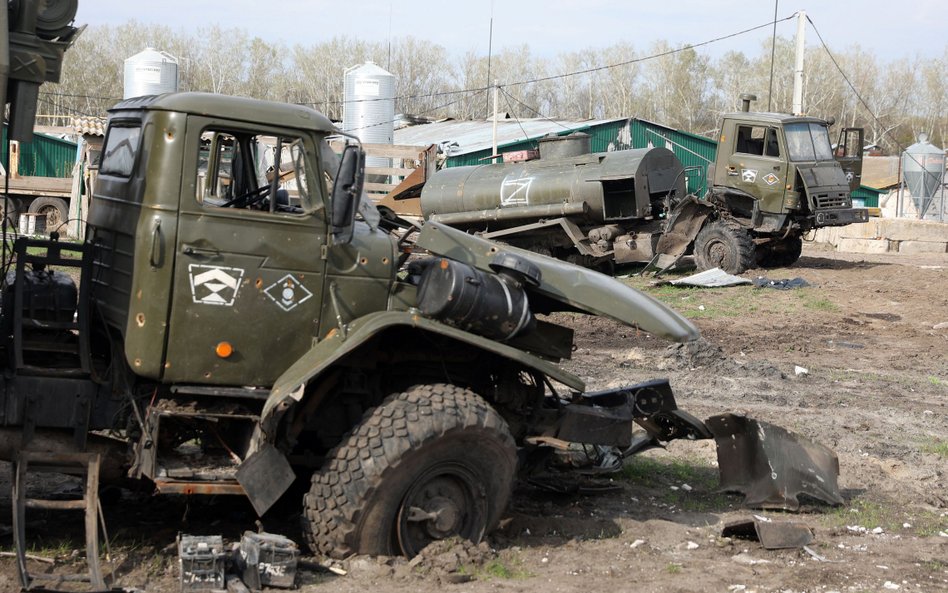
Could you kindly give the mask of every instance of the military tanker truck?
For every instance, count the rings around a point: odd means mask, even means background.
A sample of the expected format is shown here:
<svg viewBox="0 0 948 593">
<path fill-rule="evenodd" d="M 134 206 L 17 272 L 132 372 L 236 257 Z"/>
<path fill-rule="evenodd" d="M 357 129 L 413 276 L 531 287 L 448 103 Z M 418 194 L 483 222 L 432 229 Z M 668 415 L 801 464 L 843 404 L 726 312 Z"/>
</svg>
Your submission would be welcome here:
<svg viewBox="0 0 948 593">
<path fill-rule="evenodd" d="M 834 156 L 827 129 L 831 122 L 812 117 L 750 112 L 751 95 L 744 95 L 743 110 L 723 117 L 715 162 L 705 171 L 685 168 L 672 152 L 664 147 L 589 154 L 588 139 L 578 136 L 541 140 L 539 161 L 447 168 L 433 174 L 421 190 L 421 209 L 425 219 L 444 223 L 507 243 L 591 267 L 609 268 L 612 264 L 655 261 L 662 269 L 691 253 L 699 269 L 718 267 L 735 274 L 756 266 L 771 267 L 790 265 L 800 257 L 803 234 L 812 229 L 868 221 L 868 211 L 852 207 L 850 190 L 858 186 L 861 156 L 845 158 L 846 172 Z M 705 175 L 710 187 L 698 196 L 686 193 L 686 177 Z M 861 138 L 861 129 L 845 129 L 842 138 Z M 849 143 L 861 148 L 861 139 Z"/>
</svg>

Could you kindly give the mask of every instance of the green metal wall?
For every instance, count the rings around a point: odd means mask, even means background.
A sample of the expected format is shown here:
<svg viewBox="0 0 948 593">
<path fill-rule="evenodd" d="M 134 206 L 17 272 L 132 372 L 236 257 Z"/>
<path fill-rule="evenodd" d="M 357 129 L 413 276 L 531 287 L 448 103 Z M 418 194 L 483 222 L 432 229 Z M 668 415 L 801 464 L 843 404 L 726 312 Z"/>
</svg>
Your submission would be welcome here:
<svg viewBox="0 0 948 593">
<path fill-rule="evenodd" d="M 568 130 L 563 130 L 557 135 L 566 135 L 574 131 L 579 131 L 589 134 L 592 153 L 648 147 L 651 140 L 652 146 L 665 147 L 673 151 L 686 167 L 698 167 L 698 171 L 688 171 L 688 191 L 697 192 L 706 187 L 705 174 L 707 164 L 713 162 L 716 150 L 716 144 L 714 140 L 638 119 L 621 120 L 590 126 L 581 126 Z M 446 166 L 450 167 L 486 164 L 491 151 L 487 149 L 479 151 L 447 158 Z M 538 148 L 538 139 L 530 139 L 498 146 L 498 153 L 504 153 Z"/>
<path fill-rule="evenodd" d="M 57 177 L 71 177 L 78 147 L 76 143 L 49 136 L 42 134 L 34 133 L 32 142 L 21 142 L 19 164 L 17 172 L 22 176 Z M 0 158 L 2 163 L 7 163 L 7 144 L 6 137 L 7 131 L 4 127 L 0 136 Z"/>
<path fill-rule="evenodd" d="M 863 185 L 851 193 L 854 201 L 861 200 L 863 207 L 878 207 L 880 195 L 887 192 Z"/>
</svg>

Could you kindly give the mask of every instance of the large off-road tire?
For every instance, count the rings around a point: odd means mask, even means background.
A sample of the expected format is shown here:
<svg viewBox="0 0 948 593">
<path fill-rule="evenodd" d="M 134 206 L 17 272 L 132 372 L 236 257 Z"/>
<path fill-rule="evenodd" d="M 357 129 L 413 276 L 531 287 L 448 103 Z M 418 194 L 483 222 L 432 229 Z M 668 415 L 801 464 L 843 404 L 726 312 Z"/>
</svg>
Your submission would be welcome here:
<svg viewBox="0 0 948 593">
<path fill-rule="evenodd" d="M 456 535 L 476 542 L 499 521 L 511 494 L 516 468 L 516 446 L 505 422 L 493 408 L 473 392 L 448 384 L 418 385 L 386 399 L 379 407 L 370 410 L 339 446 L 330 452 L 322 469 L 313 475 L 309 493 L 304 498 L 304 530 L 308 544 L 315 553 L 341 558 L 354 554 L 414 556 L 430 542 Z"/>
<path fill-rule="evenodd" d="M 715 268 L 719 268 L 730 274 L 739 274 L 754 266 L 755 262 L 755 251 L 753 241 L 748 231 L 736 223 L 728 220 L 719 219 L 705 225 L 696 237 L 694 247 L 694 255 L 697 267 L 701 271 Z"/>
<path fill-rule="evenodd" d="M 44 227 L 40 227 L 40 223 L 37 224 L 37 230 L 43 229 L 45 233 L 56 231 L 62 232 L 63 223 L 68 220 L 68 205 L 66 201 L 60 198 L 40 197 L 32 201 L 29 206 L 29 212 L 32 213 L 45 215 Z"/>
<path fill-rule="evenodd" d="M 788 267 L 795 263 L 799 258 L 802 252 L 802 237 L 798 236 L 792 236 L 787 238 L 758 246 L 756 256 L 758 266 L 764 268 L 771 268 Z"/>
</svg>

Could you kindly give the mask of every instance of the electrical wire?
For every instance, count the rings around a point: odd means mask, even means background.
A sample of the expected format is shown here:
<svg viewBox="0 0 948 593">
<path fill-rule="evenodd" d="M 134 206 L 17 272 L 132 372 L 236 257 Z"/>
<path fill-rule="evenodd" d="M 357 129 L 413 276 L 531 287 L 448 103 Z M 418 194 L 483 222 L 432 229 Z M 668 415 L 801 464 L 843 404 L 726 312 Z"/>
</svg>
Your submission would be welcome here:
<svg viewBox="0 0 948 593">
<path fill-rule="evenodd" d="M 565 130 L 571 132 L 576 130 L 567 126 L 559 121 L 546 116 L 531 106 L 510 94 L 502 87 L 499 88 L 501 92 L 512 99 L 516 102 L 542 119 L 546 120 L 559 126 Z"/>
<path fill-rule="evenodd" d="M 523 133 L 524 140 L 529 140 L 530 138 L 528 134 L 524 128 L 520 119 L 514 112 L 513 107 L 510 101 L 510 95 L 504 89 L 499 89 L 503 93 L 506 102 L 511 114 L 513 115 L 516 120 L 518 125 Z M 494 116 L 496 119 L 496 112 Z"/>
<path fill-rule="evenodd" d="M 812 27 L 818 38 L 824 50 L 844 80 L 859 102 L 871 118 L 874 121 L 882 127 L 884 136 L 885 135 L 894 143 L 901 153 L 905 154 L 917 164 L 924 169 L 922 163 L 916 159 L 914 155 L 906 152 L 906 148 L 900 143 L 882 123 L 872 110 L 846 74 L 830 50 L 812 19 L 807 14 L 807 20 Z M 859 147 L 860 151 L 863 147 Z"/>
</svg>

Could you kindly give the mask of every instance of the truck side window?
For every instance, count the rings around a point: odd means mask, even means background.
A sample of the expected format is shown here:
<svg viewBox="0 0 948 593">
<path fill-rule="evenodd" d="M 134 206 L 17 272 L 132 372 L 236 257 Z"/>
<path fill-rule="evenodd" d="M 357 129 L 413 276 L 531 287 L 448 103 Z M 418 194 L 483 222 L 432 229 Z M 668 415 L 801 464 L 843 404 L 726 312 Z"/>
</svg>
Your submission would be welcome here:
<svg viewBox="0 0 948 593">
<path fill-rule="evenodd" d="M 738 126 L 737 138 L 735 152 L 759 156 L 764 155 L 764 140 L 766 128 L 759 126 Z"/>
<path fill-rule="evenodd" d="M 108 136 L 102 150 L 102 158 L 99 173 L 103 175 L 113 175 L 126 178 L 131 175 L 139 147 L 142 127 L 129 125 L 114 125 L 109 127 Z"/>
<path fill-rule="evenodd" d="M 765 156 L 780 158 L 780 152 L 777 131 L 775 128 L 768 128 L 766 133 L 765 152 Z"/>
<path fill-rule="evenodd" d="M 206 208 L 232 208 L 274 213 L 300 214 L 312 209 L 307 175 L 306 154 L 302 139 L 296 137 L 209 130 L 202 134 L 196 200 Z"/>
</svg>

